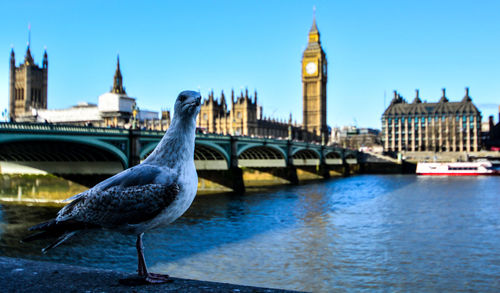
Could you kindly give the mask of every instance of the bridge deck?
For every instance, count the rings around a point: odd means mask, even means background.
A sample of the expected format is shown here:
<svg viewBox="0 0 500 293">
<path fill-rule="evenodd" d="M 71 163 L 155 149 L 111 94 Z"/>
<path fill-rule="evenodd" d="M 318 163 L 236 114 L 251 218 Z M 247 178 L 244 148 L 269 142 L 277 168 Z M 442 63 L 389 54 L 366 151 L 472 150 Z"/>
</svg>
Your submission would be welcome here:
<svg viewBox="0 0 500 293">
<path fill-rule="evenodd" d="M 0 126 L 0 162 L 3 162 L 3 172 L 12 172 L 20 166 L 25 166 L 24 171 L 31 169 L 38 169 L 47 172 L 67 173 L 72 172 L 81 173 L 102 172 L 107 173 L 116 171 L 117 167 L 98 167 L 107 162 L 120 162 L 123 169 L 139 163 L 150 154 L 164 135 L 163 131 L 154 131 L 62 125 L 56 125 L 44 123 L 8 123 L 2 122 Z M 311 166 L 324 164 L 329 165 L 356 164 L 357 152 L 335 147 L 300 141 L 258 137 L 236 136 L 209 134 L 196 134 L 195 157 L 196 165 L 199 170 L 226 170 L 233 166 L 256 168 L 261 167 Z M 68 167 L 67 162 L 79 162 L 80 167 Z M 12 165 L 18 163 L 18 167 Z"/>
</svg>

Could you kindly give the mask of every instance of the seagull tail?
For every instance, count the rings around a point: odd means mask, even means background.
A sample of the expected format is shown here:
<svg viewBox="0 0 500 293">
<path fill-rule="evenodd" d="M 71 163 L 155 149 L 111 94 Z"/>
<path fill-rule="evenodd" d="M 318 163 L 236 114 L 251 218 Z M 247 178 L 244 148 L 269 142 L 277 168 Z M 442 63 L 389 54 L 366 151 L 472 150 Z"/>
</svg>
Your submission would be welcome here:
<svg viewBox="0 0 500 293">
<path fill-rule="evenodd" d="M 71 232 L 65 233 L 62 235 L 54 242 L 42 249 L 42 253 L 47 253 L 47 251 L 58 246 L 65 241 L 71 237 L 79 231 L 73 231 Z"/>
<path fill-rule="evenodd" d="M 53 238 L 57 237 L 56 241 L 55 241 L 46 247 L 42 249 L 42 252 L 45 253 L 52 248 L 55 248 L 75 234 L 83 227 L 77 224 L 64 222 L 57 222 L 53 219 L 36 225 L 28 229 L 30 231 L 41 231 L 30 235 L 21 240 L 21 242 L 28 242 L 36 240 L 49 238 Z"/>
<path fill-rule="evenodd" d="M 53 219 L 49 220 L 49 221 L 38 224 L 29 228 L 28 230 L 31 231 L 41 231 L 28 236 L 21 240 L 23 242 L 27 242 L 35 240 L 58 236 L 58 234 L 62 231 L 58 231 L 57 226 L 55 219 Z"/>
</svg>

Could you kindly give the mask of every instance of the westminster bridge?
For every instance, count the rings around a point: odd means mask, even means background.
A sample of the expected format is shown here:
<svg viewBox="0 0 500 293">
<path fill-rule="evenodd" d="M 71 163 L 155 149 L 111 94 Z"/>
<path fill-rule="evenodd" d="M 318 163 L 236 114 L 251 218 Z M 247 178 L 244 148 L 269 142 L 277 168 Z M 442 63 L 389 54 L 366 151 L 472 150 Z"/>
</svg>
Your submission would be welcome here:
<svg viewBox="0 0 500 293">
<path fill-rule="evenodd" d="M 71 179 L 92 177 L 94 182 L 79 182 L 90 185 L 139 163 L 150 154 L 163 136 L 165 131 L 135 130 L 46 124 L 8 123 L 0 123 L 0 173 L 5 174 L 21 173 L 26 174 L 52 174 Z M 268 173 L 294 184 L 298 183 L 297 169 L 315 173 L 322 177 L 328 177 L 331 170 L 338 170 L 345 174 L 358 164 L 358 153 L 354 151 L 311 143 L 290 140 L 209 134 L 197 134 L 195 145 L 195 163 L 199 177 L 222 185 L 237 191 L 244 191 L 243 170 L 252 169 Z"/>
</svg>

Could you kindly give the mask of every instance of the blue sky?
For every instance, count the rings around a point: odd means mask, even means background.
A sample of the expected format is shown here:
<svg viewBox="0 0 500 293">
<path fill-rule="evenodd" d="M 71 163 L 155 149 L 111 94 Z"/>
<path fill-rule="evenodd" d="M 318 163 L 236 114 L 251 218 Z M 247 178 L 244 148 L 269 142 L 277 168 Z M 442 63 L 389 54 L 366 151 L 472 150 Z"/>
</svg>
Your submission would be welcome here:
<svg viewBox="0 0 500 293">
<path fill-rule="evenodd" d="M 17 64 L 23 60 L 26 48 L 28 23 L 32 23 L 31 50 L 37 63 L 41 63 L 43 48 L 47 47 L 49 59 L 48 104 L 51 109 L 68 107 L 82 101 L 97 102 L 98 96 L 110 89 L 116 64 L 116 56 L 119 52 L 125 88 L 128 94 L 137 98 L 139 108 L 157 111 L 171 107 L 177 94 L 184 89 L 200 89 L 203 96 L 213 89 L 218 96 L 222 89 L 228 94 L 233 87 L 238 92 L 245 88 L 252 92 L 256 89 L 265 114 L 284 119 L 291 113 L 298 122 L 302 121 L 301 55 L 307 43 L 307 35 L 312 22 L 312 6 L 317 6 L 317 21 L 323 47 L 327 54 L 329 78 L 327 86 L 328 124 L 332 126 L 351 125 L 380 128 L 381 114 L 392 98 L 392 90 L 398 90 L 408 100 L 413 100 L 415 89 L 420 89 L 421 98 L 430 102 L 438 100 L 444 86 L 451 101 L 460 100 L 464 95 L 464 87 L 469 86 L 473 101 L 483 113 L 483 122 L 489 114 L 497 117 L 500 91 L 500 1 L 426 1 L 353 0 L 349 1 L 1 1 L 0 6 L 0 47 L 4 57 L 0 59 L 0 110 L 8 105 L 8 69 L 10 50 L 14 46 Z"/>
</svg>

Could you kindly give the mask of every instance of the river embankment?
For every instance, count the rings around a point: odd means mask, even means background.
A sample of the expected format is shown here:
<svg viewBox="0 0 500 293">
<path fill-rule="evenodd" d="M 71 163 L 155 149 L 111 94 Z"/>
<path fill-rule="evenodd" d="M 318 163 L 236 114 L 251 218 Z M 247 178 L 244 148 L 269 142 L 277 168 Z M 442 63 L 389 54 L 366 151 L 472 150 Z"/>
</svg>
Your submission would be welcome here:
<svg viewBox="0 0 500 293">
<path fill-rule="evenodd" d="M 14 258 L 0 257 L 0 283 L 2 288 L 2 292 L 35 292 L 39 293 L 48 292 L 164 292 L 243 292 L 262 292 L 277 293 L 294 292 L 284 290 L 245 286 L 223 283 L 187 279 L 173 278 L 171 283 L 155 285 L 142 285 L 132 286 L 120 284 L 118 280 L 133 276 L 130 274 L 109 270 L 95 269 L 48 262 L 43 262 Z"/>
</svg>

